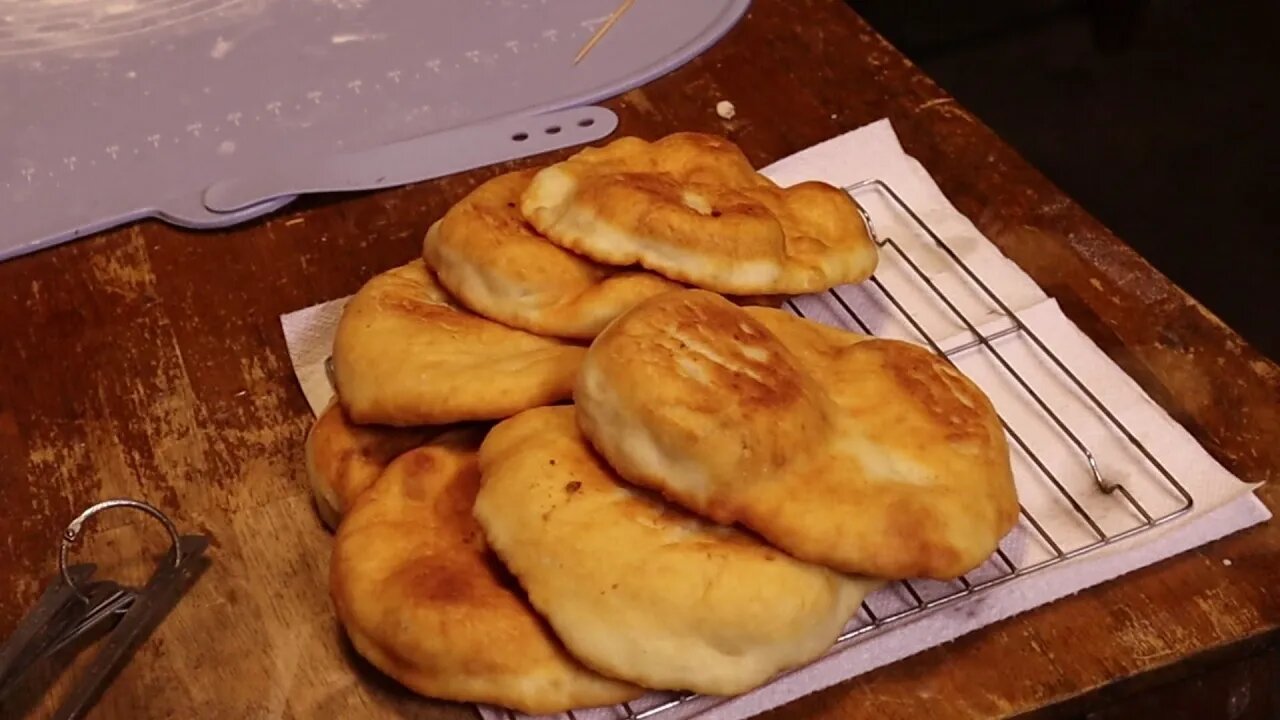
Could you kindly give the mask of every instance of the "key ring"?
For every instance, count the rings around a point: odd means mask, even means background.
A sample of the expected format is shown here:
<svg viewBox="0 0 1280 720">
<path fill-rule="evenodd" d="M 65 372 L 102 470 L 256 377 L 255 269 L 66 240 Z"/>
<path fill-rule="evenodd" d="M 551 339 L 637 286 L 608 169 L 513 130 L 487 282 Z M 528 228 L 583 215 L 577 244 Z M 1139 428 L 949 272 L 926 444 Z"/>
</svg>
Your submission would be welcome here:
<svg viewBox="0 0 1280 720">
<path fill-rule="evenodd" d="M 128 499 L 111 499 L 96 504 L 86 509 L 70 523 L 63 532 L 59 550 L 58 563 L 59 571 L 63 580 L 72 591 L 80 598 L 87 601 L 88 597 L 79 587 L 69 571 L 68 560 L 69 549 L 78 538 L 83 528 L 83 524 L 92 516 L 102 511 L 119 507 L 130 508 L 144 512 L 162 523 L 172 542 L 173 562 L 175 568 L 181 564 L 182 556 L 180 545 L 180 537 L 172 521 L 156 508 L 144 502 Z"/>
</svg>

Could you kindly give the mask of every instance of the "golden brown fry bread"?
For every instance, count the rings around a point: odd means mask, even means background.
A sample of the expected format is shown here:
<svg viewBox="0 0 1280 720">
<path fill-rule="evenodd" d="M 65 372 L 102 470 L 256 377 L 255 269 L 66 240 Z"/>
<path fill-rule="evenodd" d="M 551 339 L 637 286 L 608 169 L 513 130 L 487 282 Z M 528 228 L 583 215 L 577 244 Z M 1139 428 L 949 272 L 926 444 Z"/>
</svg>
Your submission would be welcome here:
<svg viewBox="0 0 1280 720">
<path fill-rule="evenodd" d="M 525 409 L 568 399 L 584 348 L 510 328 L 457 307 L 420 259 L 372 278 L 348 303 L 337 327 L 333 354 L 338 394 L 349 418 L 357 423 L 401 426 L 440 425 L 463 421 L 505 418 Z"/>
<path fill-rule="evenodd" d="M 549 243 L 526 223 L 517 206 L 521 195 L 536 171 L 528 170 L 503 175 L 486 182 L 449 210 L 441 220 L 430 228 L 424 243 L 424 257 L 444 287 L 468 309 L 502 323 L 543 335 L 582 339 L 591 339 L 611 320 L 643 299 L 683 286 L 655 274 L 636 270 L 629 271 L 599 264 Z"/>
<path fill-rule="evenodd" d="M 308 432 L 305 443 L 305 459 L 307 472 L 319 515 L 331 529 L 335 529 L 343 513 L 370 486 L 395 457 L 422 444 L 440 431 L 432 427 L 398 428 L 383 426 L 358 426 L 349 421 L 338 402 L 334 400 L 323 411 Z"/>
<path fill-rule="evenodd" d="M 471 512 L 479 480 L 475 452 L 483 433 L 469 432 L 445 434 L 429 445 L 400 456 L 350 510 L 338 529 L 331 562 L 331 591 L 337 614 L 356 650 L 376 667 L 420 694 L 449 700 L 495 704 L 535 714 L 623 702 L 639 695 L 641 689 L 599 676 L 572 659 L 521 596 L 520 591 L 486 547 Z"/>
<path fill-rule="evenodd" d="M 587 149 L 536 174 L 521 198 L 521 210 L 532 226 L 554 243 L 604 264 L 619 266 L 637 264 L 683 283 L 727 294 L 804 294 L 867 279 L 876 267 L 878 254 L 858 205 L 844 191 L 821 182 L 806 182 L 783 190 L 756 172 L 738 149 L 726 140 L 708 135 L 681 132 L 653 143 L 625 137 L 604 147 Z"/>
<path fill-rule="evenodd" d="M 497 425 L 481 447 L 482 486 L 474 510 L 490 544 L 527 591 L 530 601 L 574 655 L 597 671 L 653 688 L 728 694 L 748 691 L 781 671 L 808 662 L 826 651 L 876 582 L 853 578 L 791 558 L 753 537 L 699 519 L 622 482 L 592 450 L 581 435 L 571 406 L 530 410 Z"/>
<path fill-rule="evenodd" d="M 843 571 L 887 578 L 954 578 L 981 564 L 1015 523 L 1019 512 L 1005 436 L 995 411 L 984 394 L 943 359 L 913 344 L 847 333 L 771 309 L 737 307 L 712 294 L 693 290 L 659 296 L 621 317 L 594 342 L 583 365 L 575 395 L 581 426 L 595 448 L 626 478 L 720 523 L 740 523 L 795 556 Z"/>
</svg>

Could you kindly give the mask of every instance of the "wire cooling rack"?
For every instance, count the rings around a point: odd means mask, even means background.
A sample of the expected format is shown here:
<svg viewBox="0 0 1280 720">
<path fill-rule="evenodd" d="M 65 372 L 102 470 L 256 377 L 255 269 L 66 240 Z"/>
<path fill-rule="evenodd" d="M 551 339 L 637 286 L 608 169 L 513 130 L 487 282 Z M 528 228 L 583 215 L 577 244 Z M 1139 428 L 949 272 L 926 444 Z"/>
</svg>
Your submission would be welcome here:
<svg viewBox="0 0 1280 720">
<path fill-rule="evenodd" d="M 928 313 L 947 318 L 970 338 L 944 350 L 936 331 L 928 330 L 917 305 L 913 312 L 880 276 L 880 270 L 868 282 L 881 306 L 901 320 L 917 340 L 954 363 L 962 354 L 980 352 L 1023 394 L 1038 417 L 1055 431 L 1059 444 L 1075 456 L 1066 463 L 1059 453 L 1050 459 L 1042 446 L 1038 452 L 1002 413 L 1001 419 L 1015 457 L 1028 463 L 1029 474 L 1044 484 L 1048 495 L 1073 522 L 1072 532 L 1054 531 L 1039 516 L 1043 510 L 1023 499 L 1019 523 L 1020 545 L 1036 544 L 1037 553 L 1011 552 L 1004 543 L 984 566 L 952 583 L 902 581 L 891 587 L 896 598 L 890 610 L 872 608 L 871 597 L 833 646 L 832 652 L 843 650 L 863 638 L 1020 578 L 1141 534 L 1188 513 L 1195 504 L 1190 493 L 994 290 L 887 183 L 874 178 L 845 188 L 860 201 L 876 194 L 924 241 L 911 251 L 894 237 L 873 235 L 882 252 L 882 267 L 893 264 L 920 289 L 932 306 Z M 1146 463 L 1174 500 L 1154 511 L 1121 482 L 1109 478 L 1080 434 L 1043 397 L 997 342 L 1018 335 L 1083 398 L 1090 411 Z M 698 696 L 687 694 L 668 697 L 657 695 L 617 707 L 608 717 L 620 720 L 661 720 L 683 716 Z M 840 291 L 829 290 L 826 306 L 837 309 L 838 320 L 850 322 L 865 334 L 874 335 L 872 324 Z M 927 272 L 915 256 L 931 247 L 965 289 L 946 288 L 936 279 L 947 272 Z M 1121 521 L 1102 522 L 1085 505 L 1095 505 L 1099 494 L 1121 505 Z M 974 311 L 962 311 L 961 293 L 979 297 L 990 310 L 985 319 L 974 320 Z M 789 301 L 790 310 L 803 317 L 807 314 L 800 303 Z M 1066 476 L 1084 472 L 1088 482 L 1069 482 Z M 583 711 L 566 716 L 578 720 L 599 711 Z"/>
</svg>

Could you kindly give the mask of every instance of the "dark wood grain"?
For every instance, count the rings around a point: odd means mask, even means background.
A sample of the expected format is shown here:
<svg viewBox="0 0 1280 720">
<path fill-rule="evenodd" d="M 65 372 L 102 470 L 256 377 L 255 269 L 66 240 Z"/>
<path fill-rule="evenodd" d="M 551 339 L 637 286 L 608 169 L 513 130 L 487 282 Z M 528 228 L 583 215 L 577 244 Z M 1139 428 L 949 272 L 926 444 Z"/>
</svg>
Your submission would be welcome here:
<svg viewBox="0 0 1280 720">
<path fill-rule="evenodd" d="M 54 566 L 54 538 L 74 512 L 103 497 L 123 494 L 152 500 L 185 527 L 214 535 L 213 567 L 105 694 L 96 718 L 193 717 L 237 718 L 466 717 L 468 710 L 410 697 L 352 658 L 334 623 L 326 592 L 328 537 L 311 509 L 300 452 L 311 416 L 291 373 L 278 320 L 280 314 L 352 292 L 369 276 L 415 255 L 427 225 L 477 183 L 519 162 L 376 194 L 312 199 L 252 225 L 225 232 L 189 233 L 150 221 L 0 264 L 0 584 L 9 589 L 0 611 L 0 632 L 9 632 Z M 877 118 L 889 117 L 908 151 L 922 162 L 956 206 L 1063 305 L 1071 317 L 1228 468 L 1246 480 L 1268 482 L 1259 494 L 1272 509 L 1280 503 L 1280 371 L 1072 202 L 836 0 L 758 0 L 744 21 L 717 46 L 682 69 L 608 103 L 622 118 L 621 132 L 654 138 L 679 129 L 718 132 L 733 138 L 759 166 Z M 1074 708 L 1082 714 L 1099 688 L 1154 694 L 1208 658 L 1271 657 L 1280 623 L 1280 530 L 1270 523 L 1008 621 L 774 711 L 771 717 L 977 718 Z M 149 522 L 121 514 L 104 518 L 88 552 L 109 565 L 163 542 Z M 713 112 L 719 99 L 733 100 L 738 116 L 727 122 Z"/>
</svg>

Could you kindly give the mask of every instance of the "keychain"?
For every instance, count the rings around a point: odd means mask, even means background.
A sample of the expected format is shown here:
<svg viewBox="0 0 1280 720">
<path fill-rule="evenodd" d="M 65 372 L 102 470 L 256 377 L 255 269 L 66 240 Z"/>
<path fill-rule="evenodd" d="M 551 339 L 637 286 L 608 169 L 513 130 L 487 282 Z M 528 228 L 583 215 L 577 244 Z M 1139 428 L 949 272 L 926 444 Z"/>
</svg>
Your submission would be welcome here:
<svg viewBox="0 0 1280 720">
<path fill-rule="evenodd" d="M 68 525 L 62 536 L 58 556 L 58 573 L 0 649 L 0 704 L 14 691 L 33 668 L 103 632 L 108 632 L 102 646 L 52 718 L 66 720 L 84 717 L 131 655 L 190 588 L 209 562 L 204 553 L 210 543 L 207 535 L 180 535 L 171 520 L 150 504 L 130 499 L 111 499 L 88 507 Z M 109 580 L 94 580 L 95 564 L 68 565 L 69 550 L 79 537 L 84 524 L 91 516 L 114 507 L 138 510 L 161 522 L 172 543 L 163 560 L 141 589 L 129 588 Z"/>
</svg>

